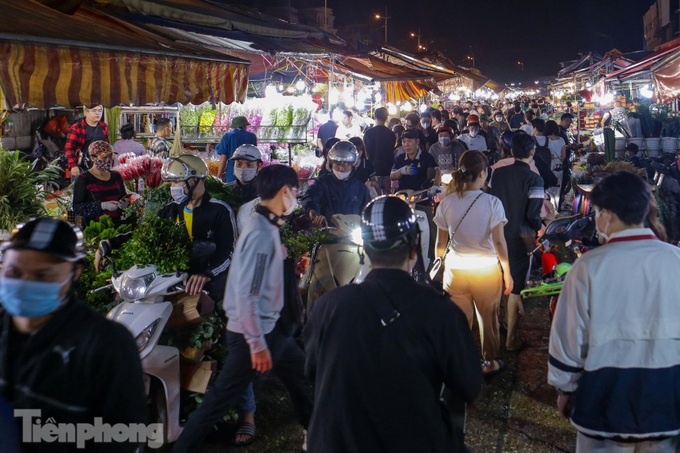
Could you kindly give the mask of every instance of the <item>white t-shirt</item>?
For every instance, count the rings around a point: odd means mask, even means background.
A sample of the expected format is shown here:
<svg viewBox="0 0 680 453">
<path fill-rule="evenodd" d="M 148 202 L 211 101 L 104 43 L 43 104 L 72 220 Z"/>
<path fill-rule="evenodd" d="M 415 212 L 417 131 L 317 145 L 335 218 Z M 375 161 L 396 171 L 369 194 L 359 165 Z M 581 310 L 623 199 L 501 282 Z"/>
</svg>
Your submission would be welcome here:
<svg viewBox="0 0 680 453">
<path fill-rule="evenodd" d="M 551 163 L 550 168 L 554 171 L 555 167 L 562 164 L 561 155 L 562 149 L 565 145 L 564 139 L 560 137 L 556 140 L 552 140 L 547 137 L 541 136 L 537 136 L 536 139 L 538 143 L 541 147 L 545 147 L 545 140 L 549 141 L 548 142 L 548 147 L 550 151 L 551 155 Z"/>
<path fill-rule="evenodd" d="M 455 193 L 446 196 L 437 209 L 434 221 L 439 228 L 448 230 L 450 237 L 455 227 L 459 227 L 452 239 L 451 249 L 446 258 L 446 268 L 453 269 L 484 267 L 497 262 L 497 253 L 493 242 L 492 231 L 499 224 L 505 225 L 507 221 L 502 203 L 497 197 L 484 193 L 480 190 L 466 191 L 461 198 Z M 480 193 L 482 194 L 461 222 L 461 219 L 471 204 Z"/>
<path fill-rule="evenodd" d="M 468 134 L 464 134 L 458 139 L 463 142 L 467 145 L 469 150 L 474 150 L 485 151 L 488 147 L 485 138 L 479 135 L 473 138 Z"/>
<path fill-rule="evenodd" d="M 360 126 L 357 124 L 353 124 L 351 127 L 347 128 L 344 124 L 340 124 L 336 132 L 335 137 L 343 140 L 347 140 L 353 137 L 363 137 Z"/>
<path fill-rule="evenodd" d="M 532 135 L 533 130 L 533 126 L 530 124 L 526 124 L 521 127 L 522 131 L 523 129 L 528 135 Z"/>
</svg>

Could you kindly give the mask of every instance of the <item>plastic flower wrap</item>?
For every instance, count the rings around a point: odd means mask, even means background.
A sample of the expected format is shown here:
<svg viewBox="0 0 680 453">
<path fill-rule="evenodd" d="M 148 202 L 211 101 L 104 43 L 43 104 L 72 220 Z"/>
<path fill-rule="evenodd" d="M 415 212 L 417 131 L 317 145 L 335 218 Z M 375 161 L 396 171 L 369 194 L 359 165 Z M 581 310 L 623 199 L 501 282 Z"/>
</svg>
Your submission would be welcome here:
<svg viewBox="0 0 680 453">
<path fill-rule="evenodd" d="M 198 133 L 198 129 L 200 117 L 199 112 L 198 113 L 195 105 L 189 104 L 181 108 L 180 115 L 180 120 L 181 124 L 182 136 L 184 138 L 192 139 L 197 137 Z"/>
<path fill-rule="evenodd" d="M 222 105 L 220 109 L 215 118 L 215 121 L 213 125 L 213 130 L 215 134 L 220 134 L 228 132 L 230 124 L 231 118 L 230 107 Z"/>
<path fill-rule="evenodd" d="M 138 156 L 128 154 L 123 162 L 119 161 L 119 165 L 118 165 L 112 169 L 120 174 L 124 181 L 128 181 L 146 177 L 152 174 L 158 174 L 158 179 L 160 182 L 160 173 L 163 163 L 162 159 L 158 157 L 153 157 L 148 155 Z"/>
<path fill-rule="evenodd" d="M 212 109 L 210 106 L 206 108 L 201 110 L 201 116 L 199 120 L 199 132 L 202 134 L 213 135 L 213 125 L 215 121 L 217 114 L 217 110 Z"/>
</svg>

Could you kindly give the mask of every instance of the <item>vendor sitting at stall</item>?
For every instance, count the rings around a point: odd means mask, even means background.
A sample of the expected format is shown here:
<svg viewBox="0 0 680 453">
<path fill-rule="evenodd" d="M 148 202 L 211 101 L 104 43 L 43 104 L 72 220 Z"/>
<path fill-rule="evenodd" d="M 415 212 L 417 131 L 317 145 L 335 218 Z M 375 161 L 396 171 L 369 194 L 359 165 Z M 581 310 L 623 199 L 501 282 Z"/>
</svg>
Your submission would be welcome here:
<svg viewBox="0 0 680 453">
<path fill-rule="evenodd" d="M 80 174 L 75 181 L 73 192 L 73 210 L 76 215 L 82 217 L 82 228 L 86 227 L 92 220 L 97 220 L 103 215 L 108 215 L 116 225 L 121 224 L 123 211 L 128 205 L 127 194 L 122 177 L 116 172 L 112 171 L 114 151 L 112 146 L 104 141 L 96 141 L 89 145 L 88 152 L 93 164 L 92 168 Z"/>
<path fill-rule="evenodd" d="M 354 177 L 353 172 L 355 165 L 359 158 L 357 149 L 353 143 L 344 140 L 333 145 L 327 156 L 332 168 L 332 173 L 321 176 L 306 192 L 301 202 L 302 206 L 316 226 L 323 227 L 329 224 L 334 214 L 354 214 L 361 215 L 363 209 L 370 200 L 370 196 L 367 187 L 359 180 Z"/>
</svg>

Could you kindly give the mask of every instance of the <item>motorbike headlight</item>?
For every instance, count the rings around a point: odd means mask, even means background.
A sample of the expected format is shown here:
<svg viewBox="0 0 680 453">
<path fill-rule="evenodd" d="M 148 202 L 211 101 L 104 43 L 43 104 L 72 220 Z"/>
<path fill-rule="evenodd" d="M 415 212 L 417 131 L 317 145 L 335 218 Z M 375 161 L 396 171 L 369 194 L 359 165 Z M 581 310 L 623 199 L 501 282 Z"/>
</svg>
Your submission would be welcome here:
<svg viewBox="0 0 680 453">
<path fill-rule="evenodd" d="M 351 235 L 351 239 L 353 243 L 359 246 L 363 246 L 363 244 L 362 233 L 361 228 L 356 228 L 352 231 Z"/>
<path fill-rule="evenodd" d="M 136 342 L 138 349 L 138 351 L 142 351 L 146 346 L 150 340 L 153 336 L 156 329 L 158 325 L 162 318 L 159 318 L 145 328 L 136 338 Z"/>
<path fill-rule="evenodd" d="M 143 299 L 151 283 L 156 277 L 155 272 L 137 277 L 125 276 L 122 281 L 121 284 L 120 294 L 123 299 L 127 301 L 133 301 Z"/>
</svg>

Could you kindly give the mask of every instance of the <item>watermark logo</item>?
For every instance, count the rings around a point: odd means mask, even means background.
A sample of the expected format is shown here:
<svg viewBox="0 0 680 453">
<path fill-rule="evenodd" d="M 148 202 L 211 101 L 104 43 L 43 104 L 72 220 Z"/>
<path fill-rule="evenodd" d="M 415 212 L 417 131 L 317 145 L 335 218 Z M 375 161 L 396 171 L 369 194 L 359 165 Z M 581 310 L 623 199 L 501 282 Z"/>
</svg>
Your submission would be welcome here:
<svg viewBox="0 0 680 453">
<path fill-rule="evenodd" d="M 82 449 L 90 443 L 146 443 L 149 448 L 160 448 L 163 444 L 163 425 L 159 423 L 149 424 L 113 424 L 103 423 L 102 417 L 94 417 L 93 424 L 87 423 L 59 423 L 52 418 L 41 420 L 41 409 L 17 409 L 13 411 L 15 418 L 21 419 L 22 443 L 64 443 L 75 444 L 77 448 Z"/>
</svg>

